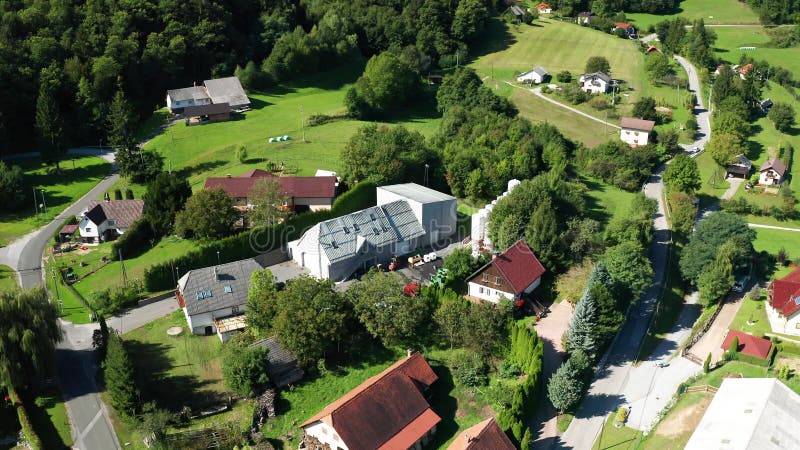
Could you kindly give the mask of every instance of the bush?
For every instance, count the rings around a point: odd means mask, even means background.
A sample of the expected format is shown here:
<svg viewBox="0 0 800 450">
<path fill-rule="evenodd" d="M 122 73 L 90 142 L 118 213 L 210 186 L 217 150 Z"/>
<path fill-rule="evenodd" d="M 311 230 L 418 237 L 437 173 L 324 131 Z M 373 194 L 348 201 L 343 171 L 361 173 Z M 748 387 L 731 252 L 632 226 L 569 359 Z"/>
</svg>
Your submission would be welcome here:
<svg viewBox="0 0 800 450">
<path fill-rule="evenodd" d="M 612 107 L 609 100 L 605 97 L 600 96 L 596 96 L 591 98 L 588 102 L 590 106 L 596 110 L 604 110 L 608 109 Z"/>
<path fill-rule="evenodd" d="M 748 214 L 755 213 L 754 208 L 745 198 L 740 197 L 735 199 L 723 200 L 719 203 L 722 210 L 736 214 Z"/>
<path fill-rule="evenodd" d="M 311 115 L 308 119 L 306 123 L 307 126 L 310 127 L 318 126 L 332 122 L 344 120 L 348 120 L 352 118 L 348 113 L 340 113 L 338 114 L 327 115 L 325 114 L 319 114 Z"/>
<path fill-rule="evenodd" d="M 617 411 L 616 414 L 615 419 L 615 423 L 620 425 L 624 424 L 627 420 L 628 416 L 628 409 L 623 406 L 620 406 Z"/>
<path fill-rule="evenodd" d="M 501 364 L 500 369 L 500 373 L 501 377 L 513 379 L 518 377 L 522 372 L 519 366 L 508 360 L 504 360 Z"/>
<path fill-rule="evenodd" d="M 267 385 L 269 381 L 267 373 L 267 350 L 261 347 L 250 348 L 237 345 L 234 341 L 225 346 L 222 369 L 225 386 L 239 394 L 248 397 L 252 397 L 260 393 Z"/>
<path fill-rule="evenodd" d="M 449 365 L 455 379 L 462 385 L 471 387 L 484 386 L 488 380 L 488 366 L 485 360 L 476 352 L 457 351 L 449 361 Z"/>
<path fill-rule="evenodd" d="M 122 235 L 112 244 L 111 255 L 111 260 L 118 260 L 121 252 L 124 259 L 140 254 L 147 249 L 151 240 L 155 238 L 152 228 L 145 218 L 142 217 L 133 222 L 126 232 Z"/>
<path fill-rule="evenodd" d="M 24 405 L 21 401 L 18 394 L 13 389 L 9 389 L 8 393 L 16 410 L 18 421 L 25 436 L 25 438 L 29 446 L 34 450 L 42 450 L 44 447 L 39 437 L 36 433 L 33 426 L 27 411 Z"/>
<path fill-rule="evenodd" d="M 558 73 L 556 76 L 557 81 L 563 83 L 570 83 L 572 80 L 572 74 L 568 71 L 565 70 Z"/>
<path fill-rule="evenodd" d="M 114 199 L 117 200 L 122 200 L 123 198 L 122 193 L 120 189 L 115 189 L 114 192 Z"/>
<path fill-rule="evenodd" d="M 95 294 L 92 304 L 92 309 L 108 317 L 115 315 L 120 312 L 123 308 L 134 305 L 138 300 L 143 289 L 143 284 L 141 280 L 137 279 L 131 279 L 127 283 L 111 288 L 107 289 Z"/>
<path fill-rule="evenodd" d="M 125 190 L 125 197 L 127 200 L 131 200 L 134 199 L 134 195 L 132 190 L 128 188 L 128 189 Z"/>
</svg>

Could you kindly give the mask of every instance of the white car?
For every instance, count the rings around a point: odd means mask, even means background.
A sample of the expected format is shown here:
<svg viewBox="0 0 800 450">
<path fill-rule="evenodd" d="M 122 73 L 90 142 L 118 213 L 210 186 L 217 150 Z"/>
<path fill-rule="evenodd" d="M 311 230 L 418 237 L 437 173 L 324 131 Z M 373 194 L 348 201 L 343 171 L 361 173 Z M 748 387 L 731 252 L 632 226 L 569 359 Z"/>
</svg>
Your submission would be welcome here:
<svg viewBox="0 0 800 450">
<path fill-rule="evenodd" d="M 732 288 L 733 291 L 738 293 L 743 292 L 748 282 L 748 277 L 744 277 L 739 279 L 737 279 Z"/>
</svg>

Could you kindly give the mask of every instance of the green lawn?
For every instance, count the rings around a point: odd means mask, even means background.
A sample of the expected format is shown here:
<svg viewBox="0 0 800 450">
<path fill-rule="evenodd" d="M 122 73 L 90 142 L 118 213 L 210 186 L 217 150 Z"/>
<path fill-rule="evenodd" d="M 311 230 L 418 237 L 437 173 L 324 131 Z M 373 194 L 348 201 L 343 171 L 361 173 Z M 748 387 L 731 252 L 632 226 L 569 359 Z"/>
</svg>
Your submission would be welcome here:
<svg viewBox="0 0 800 450">
<path fill-rule="evenodd" d="M 800 232 L 770 229 L 764 228 L 752 228 L 756 233 L 756 238 L 753 244 L 756 251 L 765 251 L 776 257 L 781 248 L 785 249 L 789 260 L 795 260 L 800 259 Z M 774 269 L 774 273 L 772 278 L 779 278 L 794 270 L 786 266 L 776 263 Z"/>
<path fill-rule="evenodd" d="M 635 25 L 642 29 L 646 28 L 650 25 L 666 20 L 670 20 L 677 16 L 681 16 L 691 20 L 704 19 L 706 24 L 759 24 L 758 16 L 743 2 L 735 0 L 685 0 L 680 3 L 678 10 L 668 15 L 658 15 L 642 13 L 632 13 L 626 14 L 628 19 Z"/>
<path fill-rule="evenodd" d="M 589 189 L 586 193 L 588 216 L 598 221 L 605 226 L 615 217 L 628 215 L 629 205 L 636 194 L 621 189 L 606 183 L 598 179 L 586 176 L 581 176 L 581 180 Z"/>
<path fill-rule="evenodd" d="M 635 449 L 640 433 L 638 430 L 625 426 L 617 427 L 614 425 L 615 413 L 609 415 L 605 422 L 602 430 L 591 449 L 596 450 L 607 450 L 611 449 L 618 450 L 622 450 Z"/>
<path fill-rule="evenodd" d="M 730 185 L 725 179 L 725 174 L 708 153 L 703 152 L 696 158 L 701 178 L 701 188 L 698 193 L 701 208 L 708 206 L 718 200 L 725 192 Z"/>
<path fill-rule="evenodd" d="M 59 281 L 56 287 L 58 274 L 54 275 L 57 266 L 53 263 L 52 259 L 48 259 L 45 266 L 47 272 L 46 281 L 47 289 L 51 297 L 56 301 L 61 300 L 61 318 L 74 324 L 85 324 L 91 322 L 91 315 L 90 311 L 86 309 L 78 297 L 66 286 Z"/>
<path fill-rule="evenodd" d="M 772 65 L 784 67 L 796 75 L 800 74 L 800 47 L 782 48 L 770 48 L 766 46 L 770 40 L 767 30 L 759 25 L 750 27 L 718 27 L 713 30 L 717 34 L 717 39 L 714 44 L 714 49 L 718 57 L 730 64 L 738 64 L 742 54 L 757 60 L 765 60 Z M 756 50 L 740 50 L 740 47 L 756 47 Z"/>
<path fill-rule="evenodd" d="M 691 436 L 713 397 L 713 393 L 697 392 L 682 394 L 674 406 L 654 430 L 642 442 L 637 448 L 652 450 L 679 450 L 684 448 Z"/>
<path fill-rule="evenodd" d="M 49 449 L 66 449 L 71 448 L 72 440 L 69 419 L 67 415 L 65 405 L 60 392 L 57 388 L 51 388 L 38 397 L 35 403 L 26 405 L 29 414 L 35 431 L 42 441 L 44 448 Z"/>
<path fill-rule="evenodd" d="M 18 282 L 16 273 L 10 266 L 0 265 L 0 290 L 10 290 L 18 287 Z"/>
<path fill-rule="evenodd" d="M 766 298 L 763 294 L 759 299 L 755 300 L 748 297 L 744 298 L 740 309 L 729 328 L 742 331 L 760 337 L 764 337 L 765 333 L 771 333 L 771 328 L 766 313 L 765 307 L 766 303 Z M 754 323 L 750 326 L 748 322 Z"/>
<path fill-rule="evenodd" d="M 53 167 L 45 165 L 38 157 L 11 161 L 11 164 L 20 166 L 24 173 L 25 190 L 28 200 L 13 212 L 0 214 L 0 247 L 5 244 L 50 222 L 67 207 L 80 198 L 108 174 L 110 167 L 109 163 L 97 157 L 83 156 L 74 156 L 61 161 L 61 173 L 55 173 Z M 36 204 L 42 204 L 42 190 L 44 190 L 44 203 L 46 210 L 36 207 L 42 212 L 37 214 L 32 196 L 34 187 L 36 191 Z"/>
</svg>

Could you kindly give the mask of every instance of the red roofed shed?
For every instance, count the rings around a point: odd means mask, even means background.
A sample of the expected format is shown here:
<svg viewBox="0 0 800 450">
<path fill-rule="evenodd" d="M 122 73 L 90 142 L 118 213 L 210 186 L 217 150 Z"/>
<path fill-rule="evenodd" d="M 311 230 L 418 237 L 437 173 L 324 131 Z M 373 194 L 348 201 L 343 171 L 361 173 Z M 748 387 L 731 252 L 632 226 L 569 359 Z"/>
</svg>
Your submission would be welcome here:
<svg viewBox="0 0 800 450">
<path fill-rule="evenodd" d="M 761 338 L 735 330 L 729 330 L 721 347 L 725 350 L 729 350 L 734 338 L 738 338 L 739 345 L 738 351 L 743 354 L 749 355 L 761 359 L 766 359 L 769 355 L 773 343 L 767 339 Z"/>
</svg>

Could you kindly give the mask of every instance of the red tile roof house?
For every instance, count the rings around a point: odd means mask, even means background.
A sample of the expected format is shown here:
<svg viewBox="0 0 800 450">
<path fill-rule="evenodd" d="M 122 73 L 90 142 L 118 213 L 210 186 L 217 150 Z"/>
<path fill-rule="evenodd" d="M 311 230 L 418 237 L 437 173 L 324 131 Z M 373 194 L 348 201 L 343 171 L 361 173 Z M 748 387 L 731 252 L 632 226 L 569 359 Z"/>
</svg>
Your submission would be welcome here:
<svg viewBox="0 0 800 450">
<path fill-rule="evenodd" d="M 441 419 L 431 408 L 425 397 L 426 391 L 438 378 L 420 353 L 411 353 L 379 374 L 371 378 L 329 405 L 301 425 L 305 433 L 298 450 L 394 450 L 421 449 L 429 441 Z"/>
<path fill-rule="evenodd" d="M 246 209 L 252 208 L 253 204 L 250 198 L 250 193 L 254 185 L 265 178 L 273 178 L 278 180 L 282 189 L 289 198 L 286 207 L 300 211 L 309 209 L 313 210 L 330 209 L 335 196 L 336 184 L 337 180 L 335 176 L 303 177 L 279 177 L 261 169 L 253 169 L 237 177 L 216 177 L 206 178 L 205 189 L 221 189 L 234 200 L 234 206 Z"/>
<path fill-rule="evenodd" d="M 529 294 L 541 283 L 541 277 L 544 273 L 545 269 L 532 250 L 524 240 L 520 240 L 504 252 L 498 255 L 468 278 L 468 295 L 471 297 L 496 303 L 505 297 L 511 300 L 518 300 L 525 294 Z"/>
<path fill-rule="evenodd" d="M 738 338 L 738 352 L 750 356 L 761 359 L 767 359 L 772 348 L 772 343 L 770 340 L 754 336 L 735 330 L 729 330 L 721 346 L 722 349 L 726 351 L 730 350 L 734 338 Z"/>
<path fill-rule="evenodd" d="M 494 418 L 489 418 L 469 428 L 457 436 L 455 440 L 447 447 L 447 450 L 515 450 L 516 448 L 508 437 L 499 426 Z"/>
<path fill-rule="evenodd" d="M 539 3 L 536 7 L 537 12 L 540 14 L 548 14 L 552 13 L 552 8 L 549 4 L 545 3 Z"/>
<path fill-rule="evenodd" d="M 775 332 L 800 336 L 800 268 L 798 268 L 781 279 L 772 281 L 767 288 L 768 298 L 766 310 L 767 314 L 773 332 Z"/>
</svg>

